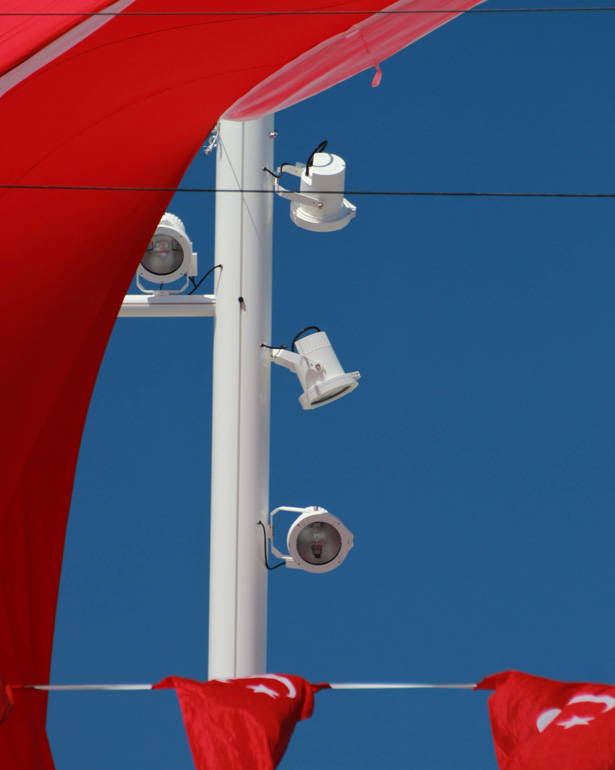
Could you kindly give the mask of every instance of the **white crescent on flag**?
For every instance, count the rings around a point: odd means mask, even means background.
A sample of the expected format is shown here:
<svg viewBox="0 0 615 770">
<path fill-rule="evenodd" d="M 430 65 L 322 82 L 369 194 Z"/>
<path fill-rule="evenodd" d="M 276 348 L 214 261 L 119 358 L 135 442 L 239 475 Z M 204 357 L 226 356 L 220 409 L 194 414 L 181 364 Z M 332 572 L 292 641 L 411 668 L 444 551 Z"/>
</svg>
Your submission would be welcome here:
<svg viewBox="0 0 615 770">
<path fill-rule="evenodd" d="M 615 708 L 615 697 L 607 695 L 580 694 L 570 699 L 566 705 L 568 706 L 580 703 L 595 703 L 604 705 L 603 714 Z M 537 719 L 536 724 L 539 732 L 543 732 L 549 724 L 550 724 L 562 713 L 562 709 L 554 708 L 541 713 Z M 574 715 L 571 721 L 564 723 L 557 723 L 565 728 L 588 723 Z"/>
<path fill-rule="evenodd" d="M 293 699 L 297 696 L 296 688 L 290 679 L 284 676 L 275 674 L 264 674 L 260 675 L 255 675 L 247 677 L 242 677 L 245 679 L 264 679 L 277 681 L 285 685 L 288 691 L 286 697 Z M 231 683 L 236 680 L 217 680 L 223 683 Z M 260 691 L 264 693 L 266 688 Z M 270 695 L 270 697 L 275 697 L 274 695 Z"/>
<path fill-rule="evenodd" d="M 602 712 L 603 714 L 615 707 L 615 697 L 604 695 L 581 694 L 570 699 L 567 705 L 571 705 L 577 703 L 581 703 L 585 702 L 590 703 L 603 703 L 605 707 Z"/>
</svg>

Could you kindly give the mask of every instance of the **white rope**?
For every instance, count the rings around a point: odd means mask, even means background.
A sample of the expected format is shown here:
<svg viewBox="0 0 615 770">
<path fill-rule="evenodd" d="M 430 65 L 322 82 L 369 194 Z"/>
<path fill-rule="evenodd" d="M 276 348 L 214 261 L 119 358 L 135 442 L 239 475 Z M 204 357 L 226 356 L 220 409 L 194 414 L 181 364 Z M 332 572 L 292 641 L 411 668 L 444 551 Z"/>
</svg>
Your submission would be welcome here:
<svg viewBox="0 0 615 770">
<path fill-rule="evenodd" d="M 431 689 L 473 689 L 477 686 L 474 684 L 416 684 L 412 683 L 390 684 L 384 684 L 380 683 L 376 684 L 363 683 L 351 684 L 334 684 L 330 684 L 331 689 Z"/>
<path fill-rule="evenodd" d="M 99 690 L 122 691 L 152 690 L 152 685 L 148 684 L 91 684 L 89 685 L 23 685 L 18 689 L 30 689 L 48 691 L 82 691 Z"/>
<path fill-rule="evenodd" d="M 329 688 L 342 690 L 361 689 L 366 690 L 383 689 L 474 689 L 476 684 L 427 684 L 405 683 L 388 684 L 380 683 L 332 683 Z M 22 685 L 18 689 L 30 689 L 46 691 L 128 691 L 151 690 L 153 685 L 147 684 L 89 684 L 87 685 Z"/>
</svg>

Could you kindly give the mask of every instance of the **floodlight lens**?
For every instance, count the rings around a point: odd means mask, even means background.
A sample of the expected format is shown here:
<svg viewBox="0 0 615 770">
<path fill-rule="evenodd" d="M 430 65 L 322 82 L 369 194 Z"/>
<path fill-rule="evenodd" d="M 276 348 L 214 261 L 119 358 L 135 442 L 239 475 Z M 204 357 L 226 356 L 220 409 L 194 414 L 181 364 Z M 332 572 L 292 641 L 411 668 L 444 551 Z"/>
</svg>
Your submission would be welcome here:
<svg viewBox="0 0 615 770">
<path fill-rule="evenodd" d="M 166 276 L 174 272 L 181 266 L 184 259 L 184 254 L 183 249 L 179 241 L 169 235 L 161 234 L 157 234 L 151 241 L 141 262 L 144 268 L 154 275 Z"/>
<path fill-rule="evenodd" d="M 298 536 L 296 541 L 297 551 L 301 559 L 310 564 L 321 565 L 329 563 L 339 554 L 342 545 L 341 536 L 337 529 L 330 524 L 316 521 L 305 526 Z"/>
<path fill-rule="evenodd" d="M 325 403 L 339 396 L 350 389 L 351 385 L 346 385 L 336 388 L 319 398 L 312 401 L 312 405 L 315 406 Z"/>
</svg>

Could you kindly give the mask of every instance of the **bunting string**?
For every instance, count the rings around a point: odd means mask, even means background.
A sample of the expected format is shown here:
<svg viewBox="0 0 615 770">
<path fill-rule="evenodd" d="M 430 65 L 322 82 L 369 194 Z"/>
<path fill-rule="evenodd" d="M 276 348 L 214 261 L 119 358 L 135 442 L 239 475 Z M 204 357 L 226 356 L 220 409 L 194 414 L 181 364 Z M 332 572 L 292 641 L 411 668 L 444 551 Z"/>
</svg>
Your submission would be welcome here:
<svg viewBox="0 0 615 770">
<path fill-rule="evenodd" d="M 35 685 L 21 684 L 19 685 L 10 685 L 12 690 L 70 691 L 136 691 L 151 690 L 154 685 L 148 684 L 87 684 L 65 685 Z M 376 690 L 399 689 L 474 689 L 477 684 L 445 684 L 423 683 L 331 683 L 329 688 L 343 690 Z"/>
</svg>

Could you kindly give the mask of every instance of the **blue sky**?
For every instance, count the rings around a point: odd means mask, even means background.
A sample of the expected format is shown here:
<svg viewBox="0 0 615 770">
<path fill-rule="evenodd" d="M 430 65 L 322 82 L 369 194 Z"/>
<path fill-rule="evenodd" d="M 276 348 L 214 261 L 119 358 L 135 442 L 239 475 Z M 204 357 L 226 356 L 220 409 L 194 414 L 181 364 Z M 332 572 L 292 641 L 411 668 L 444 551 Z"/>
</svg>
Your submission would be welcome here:
<svg viewBox="0 0 615 770">
<path fill-rule="evenodd" d="M 310 413 L 300 409 L 297 379 L 278 367 L 272 372 L 271 507 L 320 505 L 339 515 L 355 535 L 355 547 L 341 567 L 325 576 L 280 569 L 269 576 L 268 670 L 299 674 L 313 681 L 471 682 L 508 667 L 558 679 L 614 682 L 613 556 L 614 440 L 615 224 L 612 200 L 350 197 L 359 209 L 347 229 L 326 235 L 299 230 L 289 220 L 287 201 L 275 200 L 273 343 L 288 345 L 298 330 L 314 323 L 327 332 L 345 369 L 362 371 L 361 386 L 349 397 Z M 121 320 L 117 323 L 97 383 L 82 446 L 67 539 L 51 682 L 154 682 L 171 673 L 204 680 L 207 664 L 212 323 L 210 319 Z M 372 90 L 370 71 L 277 115 L 276 163 L 304 161 L 321 139 L 346 160 L 348 190 L 613 192 L 615 101 L 613 85 L 615 13 L 603 13 L 466 14 L 382 64 L 381 87 Z M 281 768 L 414 767 L 424 770 L 496 770 L 484 692 L 325 692 L 318 695 L 314 718 L 298 726 Z M 173 692 L 51 695 L 48 728 L 58 770 L 188 769 L 193 766 Z M 201 274 L 213 264 L 213 196 L 178 194 L 168 209 L 182 218 L 199 254 Z M 213 187 L 216 160 L 199 153 L 184 180 L 186 185 Z M 543 0 L 530 7 L 577 5 Z M 512 6 L 488 1 L 486 9 Z"/>
</svg>

